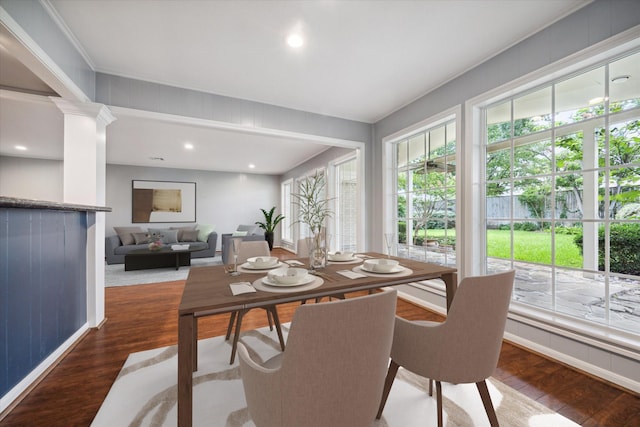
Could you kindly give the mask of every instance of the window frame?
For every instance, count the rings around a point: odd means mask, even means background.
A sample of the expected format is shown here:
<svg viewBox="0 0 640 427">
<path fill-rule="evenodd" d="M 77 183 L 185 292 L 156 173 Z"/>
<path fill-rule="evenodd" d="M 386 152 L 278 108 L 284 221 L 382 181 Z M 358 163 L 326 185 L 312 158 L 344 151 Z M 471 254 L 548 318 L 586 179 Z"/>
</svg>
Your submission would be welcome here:
<svg viewBox="0 0 640 427">
<path fill-rule="evenodd" d="M 640 39 L 637 31 L 628 31 L 555 63 L 470 99 L 465 102 L 465 137 L 464 146 L 465 158 L 464 169 L 467 174 L 463 177 L 465 188 L 479 190 L 465 192 L 463 202 L 471 211 L 482 212 L 482 219 L 464 218 L 465 228 L 469 233 L 466 240 L 464 263 L 461 276 L 486 274 L 486 239 L 485 226 L 486 198 L 484 194 L 486 147 L 483 135 L 484 129 L 484 108 L 510 98 L 603 65 L 608 62 L 612 62 L 631 53 L 640 47 Z M 634 360 L 640 347 L 640 341 L 636 335 L 595 322 L 590 322 L 558 312 L 553 312 L 512 301 L 509 317 L 523 323 L 543 328 L 557 334 L 613 351 L 619 354 L 633 355 Z"/>
</svg>

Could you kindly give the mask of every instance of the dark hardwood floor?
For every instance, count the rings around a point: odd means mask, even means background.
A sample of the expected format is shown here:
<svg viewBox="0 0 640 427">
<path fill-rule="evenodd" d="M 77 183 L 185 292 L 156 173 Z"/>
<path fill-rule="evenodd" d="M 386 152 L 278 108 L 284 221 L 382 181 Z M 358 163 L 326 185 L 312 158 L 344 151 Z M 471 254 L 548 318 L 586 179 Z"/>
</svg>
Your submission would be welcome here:
<svg viewBox="0 0 640 427">
<path fill-rule="evenodd" d="M 0 426 L 89 426 L 129 353 L 177 344 L 177 309 L 184 285 L 182 281 L 111 288 L 106 289 L 106 315 L 108 320 L 101 329 L 90 331 L 64 359 L 0 422 Z M 640 427 L 640 397 L 621 390 L 557 363 L 508 343 L 503 344 L 499 365 L 494 377 L 583 426 Z M 199 321 L 199 337 L 203 338 L 225 334 L 229 315 L 205 317 Z M 443 317 L 406 302 L 399 300 L 397 312 L 400 316 L 410 319 L 420 319 L 441 321 Z M 252 310 L 243 321 L 243 330 L 268 325 L 263 310 Z M 282 323 L 289 321 L 299 303 L 277 306 Z M 294 257 L 285 251 L 275 250 L 275 254 L 283 258 Z"/>
</svg>

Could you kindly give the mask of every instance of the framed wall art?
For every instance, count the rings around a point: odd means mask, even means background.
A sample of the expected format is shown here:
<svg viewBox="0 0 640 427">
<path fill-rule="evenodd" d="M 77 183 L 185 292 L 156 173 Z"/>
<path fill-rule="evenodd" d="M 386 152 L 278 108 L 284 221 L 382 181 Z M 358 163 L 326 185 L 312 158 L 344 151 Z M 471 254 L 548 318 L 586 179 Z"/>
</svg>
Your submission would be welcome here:
<svg viewBox="0 0 640 427">
<path fill-rule="evenodd" d="M 190 182 L 152 181 L 132 180 L 132 223 L 139 223 L 196 222 L 196 182 Z"/>
</svg>

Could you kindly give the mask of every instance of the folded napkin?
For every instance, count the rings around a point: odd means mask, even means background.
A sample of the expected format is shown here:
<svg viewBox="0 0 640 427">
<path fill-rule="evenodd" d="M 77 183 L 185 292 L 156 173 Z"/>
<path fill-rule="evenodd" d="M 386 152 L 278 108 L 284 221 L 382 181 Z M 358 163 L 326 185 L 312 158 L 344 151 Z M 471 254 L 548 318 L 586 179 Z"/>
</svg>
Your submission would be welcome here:
<svg viewBox="0 0 640 427">
<path fill-rule="evenodd" d="M 231 283 L 230 286 L 233 296 L 247 293 L 255 293 L 256 291 L 255 289 L 250 282 L 239 282 L 235 283 Z"/>
<path fill-rule="evenodd" d="M 352 279 L 364 278 L 368 276 L 367 275 L 355 272 L 351 270 L 339 270 L 341 271 L 337 271 L 337 273 L 345 277 Z"/>
<path fill-rule="evenodd" d="M 305 264 L 301 262 L 296 260 L 286 260 L 284 262 L 291 266 L 298 266 L 303 265 Z"/>
</svg>

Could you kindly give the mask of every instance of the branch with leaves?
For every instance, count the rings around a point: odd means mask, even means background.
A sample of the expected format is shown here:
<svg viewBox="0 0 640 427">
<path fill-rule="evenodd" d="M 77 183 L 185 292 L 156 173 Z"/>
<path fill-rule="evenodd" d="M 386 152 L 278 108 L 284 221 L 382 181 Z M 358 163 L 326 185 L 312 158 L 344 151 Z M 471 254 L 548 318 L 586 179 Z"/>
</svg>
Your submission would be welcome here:
<svg viewBox="0 0 640 427">
<path fill-rule="evenodd" d="M 313 234 L 319 233 L 325 224 L 325 220 L 333 215 L 333 213 L 330 208 L 330 199 L 326 199 L 326 183 L 324 174 L 316 173 L 315 175 L 306 177 L 300 184 L 298 193 L 291 193 L 293 198 L 292 203 L 298 207 L 298 219 L 293 223 L 306 223 Z"/>
</svg>

